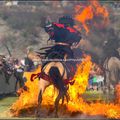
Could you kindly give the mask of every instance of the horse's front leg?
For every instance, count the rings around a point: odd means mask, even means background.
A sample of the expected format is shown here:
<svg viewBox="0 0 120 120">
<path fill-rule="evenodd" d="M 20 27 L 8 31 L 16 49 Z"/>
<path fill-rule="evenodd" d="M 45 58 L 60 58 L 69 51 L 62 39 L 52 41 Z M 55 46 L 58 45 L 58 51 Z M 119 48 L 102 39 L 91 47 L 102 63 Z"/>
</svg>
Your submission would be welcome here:
<svg viewBox="0 0 120 120">
<path fill-rule="evenodd" d="M 106 96 L 106 102 L 109 103 L 110 101 L 110 94 L 111 90 L 110 85 L 110 79 L 108 79 L 106 86 L 106 94 L 105 92 Z"/>
<path fill-rule="evenodd" d="M 40 117 L 40 109 L 42 101 L 42 90 L 40 90 L 38 97 L 38 104 L 37 108 L 35 112 L 36 117 Z"/>
<path fill-rule="evenodd" d="M 64 97 L 66 97 L 68 103 L 68 99 L 69 99 L 67 94 L 66 91 L 62 92 L 64 91 L 59 91 L 59 93 L 55 101 L 55 115 L 54 113 L 55 117 L 58 117 L 58 108 L 60 99 L 62 99 L 62 105 L 64 101 Z"/>
<path fill-rule="evenodd" d="M 58 117 L 58 110 L 59 102 L 62 96 L 62 95 L 59 91 L 59 93 L 55 101 L 55 115 L 54 113 L 55 117 Z"/>
<path fill-rule="evenodd" d="M 40 78 L 39 83 L 39 87 L 38 85 L 39 89 L 38 101 L 38 105 L 37 108 L 35 112 L 36 117 L 40 117 L 41 113 L 40 111 L 42 100 L 42 96 L 46 88 L 46 87 L 50 85 L 50 82 L 43 80 L 45 79 Z"/>
</svg>

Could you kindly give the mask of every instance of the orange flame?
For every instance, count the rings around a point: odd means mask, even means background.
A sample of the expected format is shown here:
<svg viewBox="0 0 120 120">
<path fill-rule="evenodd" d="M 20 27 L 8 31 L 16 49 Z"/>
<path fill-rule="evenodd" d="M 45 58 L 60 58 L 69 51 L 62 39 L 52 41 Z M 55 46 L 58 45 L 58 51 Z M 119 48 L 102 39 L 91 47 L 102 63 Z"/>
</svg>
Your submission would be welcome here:
<svg viewBox="0 0 120 120">
<path fill-rule="evenodd" d="M 12 105 L 13 110 L 16 111 L 16 115 L 20 114 L 19 113 L 19 109 L 20 110 L 24 108 L 28 108 L 32 106 L 37 104 L 38 92 L 39 94 L 38 87 L 38 80 L 34 80 L 33 83 L 30 79 L 31 75 L 34 73 L 35 74 L 40 72 L 41 71 L 41 67 L 40 66 L 33 72 L 25 72 L 24 75 L 27 79 L 27 82 L 25 84 L 28 88 L 27 92 L 26 90 L 25 92 L 24 89 L 20 95 L 19 99 Z"/>
<path fill-rule="evenodd" d="M 115 91 L 115 95 L 116 93 L 115 97 L 116 95 L 116 103 L 120 104 L 120 83 L 116 86 Z"/>
<path fill-rule="evenodd" d="M 106 8 L 105 7 L 100 5 L 98 1 L 99 0 L 89 0 L 89 2 L 90 4 L 86 6 L 83 10 L 81 10 L 81 6 L 79 5 L 78 4 L 75 8 L 75 17 L 74 15 L 75 20 L 81 23 L 87 34 L 89 31 L 90 31 L 88 25 L 89 27 L 89 23 L 87 22 L 95 20 L 93 19 L 97 17 L 102 17 L 102 24 L 100 24 L 105 26 L 109 21 L 109 14 Z M 97 23 L 94 24 L 97 25 Z M 78 28 L 77 26 L 76 28 Z"/>
<path fill-rule="evenodd" d="M 30 77 L 33 72 L 26 72 L 24 74 L 25 77 L 26 75 L 27 81 L 25 85 L 28 87 L 28 91 L 23 91 L 20 96 L 18 100 L 12 105 L 12 109 L 15 111 L 17 111 L 16 114 L 18 114 L 21 109 L 28 108 L 32 106 L 33 104 L 36 105 L 37 103 L 38 89 L 38 80 L 34 80 L 33 82 L 30 81 Z M 69 89 L 69 93 L 71 97 L 71 99 L 75 97 L 77 97 L 78 92 L 80 94 L 84 93 L 85 89 L 86 89 L 87 83 L 88 78 L 91 64 L 90 57 L 89 55 L 79 66 L 78 64 L 78 69 L 74 77 L 75 81 L 76 81 L 73 86 L 68 86 L 70 87 Z M 51 87 L 48 87 L 43 95 L 43 99 L 42 104 L 45 105 L 53 105 L 54 103 L 54 101 L 57 95 L 57 91 L 56 93 L 55 90 L 53 86 L 49 86 Z M 40 72 L 40 68 L 39 68 L 33 73 L 37 73 Z M 51 99 L 52 98 L 54 99 Z"/>
<path fill-rule="evenodd" d="M 77 112 L 75 111 L 81 112 L 88 115 L 100 115 L 105 116 L 109 118 L 116 118 L 116 119 L 120 118 L 120 104 L 115 104 L 113 103 L 109 104 L 97 102 L 98 103 L 93 103 L 89 104 L 84 101 L 81 96 L 85 91 L 88 83 L 88 79 L 90 71 L 92 65 L 91 58 L 92 57 L 88 56 L 83 60 L 83 62 L 77 66 L 77 70 L 75 75 L 74 78 L 75 82 L 73 86 L 69 86 L 69 88 L 68 92 L 70 97 L 70 100 L 67 105 L 66 101 L 65 103 L 67 107 L 67 109 L 66 110 L 70 112 Z M 30 77 L 32 73 L 25 73 L 25 77 L 26 76 L 28 80 L 26 83 L 26 85 L 29 89 L 29 91 L 25 91 L 22 93 L 21 94 L 18 100 L 12 105 L 12 109 L 14 110 L 15 114 L 19 115 L 20 110 L 27 108 L 32 107 L 37 105 L 38 92 L 38 80 L 34 80 L 33 82 L 30 81 Z M 43 96 L 42 106 L 43 105 L 53 105 L 54 103 L 54 101 L 57 95 L 57 93 L 53 86 L 51 86 L 47 88 Z M 37 73 L 40 72 L 40 68 L 39 68 L 33 73 Z M 119 92 L 120 92 L 120 91 L 116 91 Z M 118 90 L 120 90 L 119 88 Z"/>
</svg>

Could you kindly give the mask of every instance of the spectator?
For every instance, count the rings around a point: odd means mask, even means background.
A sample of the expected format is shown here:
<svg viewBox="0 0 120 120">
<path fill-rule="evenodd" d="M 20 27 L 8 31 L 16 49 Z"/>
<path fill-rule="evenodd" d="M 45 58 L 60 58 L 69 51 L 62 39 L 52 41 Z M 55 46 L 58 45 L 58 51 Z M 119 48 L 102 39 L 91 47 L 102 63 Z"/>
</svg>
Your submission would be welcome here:
<svg viewBox="0 0 120 120">
<path fill-rule="evenodd" d="M 15 78 L 16 78 L 15 91 L 17 91 L 17 84 L 19 83 L 20 88 L 24 86 L 25 79 L 23 77 L 24 70 L 22 65 L 21 64 L 18 59 L 16 59 L 14 65 L 15 68 L 14 73 Z"/>
</svg>

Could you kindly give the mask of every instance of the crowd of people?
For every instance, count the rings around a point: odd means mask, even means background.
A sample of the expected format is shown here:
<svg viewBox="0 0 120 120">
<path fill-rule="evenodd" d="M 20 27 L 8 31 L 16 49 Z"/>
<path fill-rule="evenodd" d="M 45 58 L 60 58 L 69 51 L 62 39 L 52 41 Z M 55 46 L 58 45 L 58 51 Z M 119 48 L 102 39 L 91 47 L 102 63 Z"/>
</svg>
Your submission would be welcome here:
<svg viewBox="0 0 120 120">
<path fill-rule="evenodd" d="M 102 68 L 98 65 L 94 63 L 93 63 L 90 73 L 88 83 L 89 83 L 87 89 L 88 90 L 101 90 L 104 85 L 104 76 Z"/>
<path fill-rule="evenodd" d="M 19 59 L 12 57 L 7 57 L 3 55 L 0 55 L 0 71 L 1 75 L 4 75 L 6 84 L 10 85 L 8 84 L 11 84 L 9 82 L 12 75 L 14 75 L 15 81 L 15 93 L 19 88 L 23 87 L 26 80 L 23 76 L 23 75 L 25 71 L 29 72 L 33 70 L 41 64 L 38 56 L 37 58 L 34 54 L 34 58 L 32 55 L 33 53 L 30 52 L 26 54 L 28 55 L 27 56 L 21 59 Z"/>
<path fill-rule="evenodd" d="M 15 91 L 17 91 L 17 89 L 24 86 L 24 82 L 27 80 L 23 77 L 24 70 L 25 71 L 31 72 L 30 71 L 35 69 L 37 66 L 41 64 L 40 59 L 34 59 L 34 57 L 29 53 L 27 56 L 22 59 L 17 59 L 12 57 L 8 57 L 8 58 L 3 55 L 0 56 L 0 70 L 1 74 L 3 72 L 5 77 L 5 81 L 8 85 L 9 84 L 9 80 L 12 74 L 14 74 L 15 78 L 16 78 Z M 104 84 L 104 77 L 103 72 L 100 66 L 94 63 L 93 63 L 90 73 L 89 77 L 87 90 L 98 90 L 102 89 L 102 88 Z M 19 86 L 18 88 L 18 84 L 19 82 Z"/>
</svg>

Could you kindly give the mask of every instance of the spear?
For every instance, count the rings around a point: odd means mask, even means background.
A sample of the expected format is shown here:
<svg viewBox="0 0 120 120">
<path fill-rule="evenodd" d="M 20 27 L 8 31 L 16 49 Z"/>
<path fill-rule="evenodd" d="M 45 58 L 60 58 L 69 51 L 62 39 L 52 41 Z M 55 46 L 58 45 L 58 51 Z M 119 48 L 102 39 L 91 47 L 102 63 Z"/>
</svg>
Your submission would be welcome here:
<svg viewBox="0 0 120 120">
<path fill-rule="evenodd" d="M 10 57 L 13 55 L 11 53 L 10 50 L 6 44 L 4 44 L 4 45 L 8 52 Z"/>
<path fill-rule="evenodd" d="M 52 47 L 50 46 L 48 47 L 43 47 L 38 50 L 41 50 L 48 49 Z"/>
</svg>

